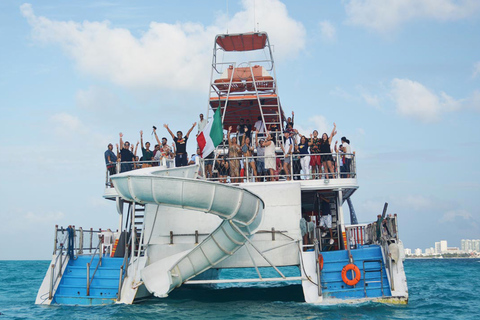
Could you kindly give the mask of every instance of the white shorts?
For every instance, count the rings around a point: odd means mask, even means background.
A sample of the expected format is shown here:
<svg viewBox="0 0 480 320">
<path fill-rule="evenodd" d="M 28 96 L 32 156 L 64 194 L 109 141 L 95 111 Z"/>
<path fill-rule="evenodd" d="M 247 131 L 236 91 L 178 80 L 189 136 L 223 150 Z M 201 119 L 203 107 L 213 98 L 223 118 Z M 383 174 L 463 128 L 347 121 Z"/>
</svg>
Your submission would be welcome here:
<svg viewBox="0 0 480 320">
<path fill-rule="evenodd" d="M 332 217 L 329 213 L 328 215 L 320 217 L 320 227 L 325 227 L 329 229 L 333 228 L 332 227 Z"/>
</svg>

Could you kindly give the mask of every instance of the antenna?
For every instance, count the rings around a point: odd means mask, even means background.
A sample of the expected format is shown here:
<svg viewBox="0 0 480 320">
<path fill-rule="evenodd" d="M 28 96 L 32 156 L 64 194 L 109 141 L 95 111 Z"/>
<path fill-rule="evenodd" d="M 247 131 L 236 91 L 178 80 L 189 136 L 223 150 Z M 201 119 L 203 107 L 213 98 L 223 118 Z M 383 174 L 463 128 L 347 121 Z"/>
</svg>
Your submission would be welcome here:
<svg viewBox="0 0 480 320">
<path fill-rule="evenodd" d="M 228 0 L 226 0 L 227 17 L 227 23 L 226 28 L 227 26 L 227 32 L 226 32 L 228 35 L 228 28 L 229 14 Z"/>
<path fill-rule="evenodd" d="M 256 1 L 254 0 L 254 31 L 255 33 L 256 19 Z"/>
</svg>

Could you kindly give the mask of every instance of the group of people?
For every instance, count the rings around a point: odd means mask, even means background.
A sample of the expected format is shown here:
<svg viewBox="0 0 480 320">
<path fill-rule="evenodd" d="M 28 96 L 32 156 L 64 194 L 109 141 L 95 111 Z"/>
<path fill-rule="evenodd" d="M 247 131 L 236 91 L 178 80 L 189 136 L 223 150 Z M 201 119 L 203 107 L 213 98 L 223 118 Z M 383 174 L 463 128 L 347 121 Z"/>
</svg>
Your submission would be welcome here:
<svg viewBox="0 0 480 320">
<path fill-rule="evenodd" d="M 336 140 L 332 150 L 332 139 L 337 134 L 335 122 L 331 134 L 323 133 L 320 138 L 318 131 L 314 130 L 308 138 L 293 128 L 293 115 L 287 119 L 286 130 L 279 136 L 277 131 L 271 132 L 272 126 L 268 131 L 263 125 L 260 118 L 253 128 L 248 121 L 241 119 L 236 134 L 232 134 L 232 125 L 228 129 L 226 138 L 228 145 L 228 151 L 223 155 L 219 155 L 214 165 L 213 154 L 206 162 L 206 170 L 207 178 L 213 177 L 212 168 L 220 169 L 218 175 L 219 181 L 226 181 L 228 174 L 232 183 L 238 183 L 247 175 L 246 170 L 250 170 L 249 175 L 257 181 L 271 181 L 278 180 L 279 176 L 283 176 L 289 181 L 293 175 L 294 180 L 306 179 L 335 178 L 337 165 L 341 173 L 340 177 L 349 178 L 352 174 L 352 156 L 350 142 L 346 137 L 342 137 L 340 146 Z M 277 156 L 277 144 L 282 152 L 283 156 Z"/>
<path fill-rule="evenodd" d="M 341 171 L 340 177 L 349 178 L 352 174 L 352 153 L 349 140 L 345 137 L 341 137 L 341 145 L 336 140 L 332 149 L 333 137 L 337 134 L 335 122 L 330 135 L 324 132 L 320 138 L 318 131 L 314 130 L 308 137 L 299 133 L 294 127 L 294 111 L 291 117 L 287 118 L 284 132 L 279 131 L 279 124 L 272 123 L 267 129 L 260 116 L 252 127 L 249 120 L 240 119 L 234 135 L 233 127 L 229 126 L 225 141 L 229 144 L 225 152 L 217 154 L 213 153 L 205 157 L 205 177 L 225 182 L 230 176 L 230 182 L 237 183 L 242 182 L 245 176 L 250 176 L 257 181 L 271 181 L 278 180 L 280 175 L 289 181 L 292 177 L 296 180 L 305 179 L 336 178 L 336 167 Z M 187 152 L 187 142 L 192 131 L 197 125 L 196 121 L 184 137 L 182 131 L 177 131 L 175 136 L 167 124 L 163 124 L 173 139 L 172 145 L 168 146 L 168 140 L 165 136 L 160 140 L 157 135 L 156 129 L 153 125 L 153 132 L 157 143 L 152 151 L 150 142 L 143 142 L 143 131 L 140 131 L 140 139 L 134 147 L 129 141 L 123 141 L 123 133 L 119 134 L 120 140 L 115 154 L 111 142 L 105 152 L 105 161 L 110 175 L 117 173 L 117 162 L 120 162 L 120 172 L 130 171 L 134 169 L 155 166 L 162 164 L 167 166 L 174 161 L 176 167 L 194 164 L 200 155 L 200 149 L 189 158 Z M 198 134 L 204 129 L 207 123 L 201 113 L 198 123 Z M 141 157 L 136 155 L 139 143 L 142 151 Z M 281 156 L 276 155 L 281 151 Z"/>
<path fill-rule="evenodd" d="M 164 137 L 160 140 L 156 132 L 157 128 L 153 125 L 153 133 L 157 143 L 151 150 L 151 142 L 143 142 L 143 131 L 140 131 L 140 141 L 137 141 L 135 147 L 128 141 L 123 141 L 123 134 L 119 132 L 119 144 L 116 144 L 116 152 L 113 151 L 113 143 L 108 144 L 108 147 L 104 154 L 105 162 L 110 176 L 118 172 L 125 172 L 135 169 L 156 166 L 163 164 L 168 166 L 168 162 L 175 162 L 175 167 L 185 166 L 189 164 L 186 147 L 189 136 L 191 132 L 197 124 L 195 122 L 184 137 L 182 131 L 177 131 L 175 136 L 167 124 L 163 124 L 173 139 L 173 143 L 169 147 L 167 137 Z M 139 144 L 141 147 L 142 156 L 136 156 Z M 117 163 L 120 163 L 120 170 L 117 170 Z M 107 183 L 111 186 L 111 181 Z"/>
</svg>

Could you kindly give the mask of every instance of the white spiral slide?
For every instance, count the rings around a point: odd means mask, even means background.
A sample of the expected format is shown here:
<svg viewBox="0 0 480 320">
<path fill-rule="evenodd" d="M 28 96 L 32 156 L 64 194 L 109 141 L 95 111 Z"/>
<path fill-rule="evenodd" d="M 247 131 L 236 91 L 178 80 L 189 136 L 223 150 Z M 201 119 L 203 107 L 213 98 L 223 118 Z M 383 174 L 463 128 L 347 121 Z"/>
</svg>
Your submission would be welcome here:
<svg viewBox="0 0 480 320">
<path fill-rule="evenodd" d="M 215 214 L 224 220 L 206 239 L 193 249 L 173 255 L 151 264 L 141 271 L 142 279 L 147 289 L 157 297 L 166 297 L 174 288 L 178 287 L 184 282 L 202 273 L 233 254 L 244 245 L 248 237 L 254 234 L 261 223 L 263 217 L 264 203 L 262 199 L 248 190 L 216 182 L 195 179 L 195 174 L 198 170 L 198 166 L 192 166 L 183 168 L 167 169 L 151 168 L 132 171 L 112 176 L 113 182 L 118 193 L 123 199 L 140 203 L 153 203 Z"/>
</svg>

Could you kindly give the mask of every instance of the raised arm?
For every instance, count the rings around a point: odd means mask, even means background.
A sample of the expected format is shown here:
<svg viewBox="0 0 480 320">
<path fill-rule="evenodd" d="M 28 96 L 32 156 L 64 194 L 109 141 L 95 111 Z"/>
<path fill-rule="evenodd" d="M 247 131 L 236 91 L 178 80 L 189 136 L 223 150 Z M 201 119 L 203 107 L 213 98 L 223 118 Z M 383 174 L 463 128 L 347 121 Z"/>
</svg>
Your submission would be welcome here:
<svg viewBox="0 0 480 320">
<path fill-rule="evenodd" d="M 141 148 L 144 148 L 143 137 L 143 131 L 140 131 L 140 138 Z"/>
<path fill-rule="evenodd" d="M 292 123 L 294 123 L 294 111 L 292 111 Z"/>
<path fill-rule="evenodd" d="M 175 139 L 175 136 L 174 135 L 168 126 L 168 124 L 164 124 L 164 126 L 170 134 L 172 137 L 172 139 Z"/>
<path fill-rule="evenodd" d="M 185 137 L 188 138 L 189 136 L 189 135 L 193 129 L 196 125 L 198 123 L 195 122 L 192 126 L 187 133 Z"/>
<path fill-rule="evenodd" d="M 141 143 L 137 141 L 135 148 L 134 154 L 135 158 L 137 154 L 137 149 L 139 144 Z"/>
<path fill-rule="evenodd" d="M 161 146 L 162 144 L 159 139 L 156 133 L 156 129 L 153 129 L 154 134 L 158 145 Z M 142 144 L 143 146 L 143 143 Z"/>
<path fill-rule="evenodd" d="M 308 141 L 308 145 L 311 146 L 313 145 L 313 134 L 310 134 L 310 139 Z"/>
<path fill-rule="evenodd" d="M 173 150 L 172 148 L 174 155 L 176 152 L 176 147 L 174 141 L 172 144 Z"/>
<path fill-rule="evenodd" d="M 120 141 L 120 150 L 123 149 L 124 145 L 123 143 L 123 139 L 121 138 L 123 138 L 123 134 L 121 132 L 119 133 L 120 139 L 119 143 Z"/>
<path fill-rule="evenodd" d="M 332 130 L 331 134 L 329 138 L 329 143 L 330 145 L 333 137 L 334 135 L 335 137 L 336 132 L 337 134 L 336 129 L 336 125 L 334 122 L 334 126 Z"/>
<path fill-rule="evenodd" d="M 255 130 L 256 135 L 255 133 L 255 146 L 258 148 L 259 147 L 258 142 L 258 134 L 259 132 L 257 127 Z"/>
</svg>

